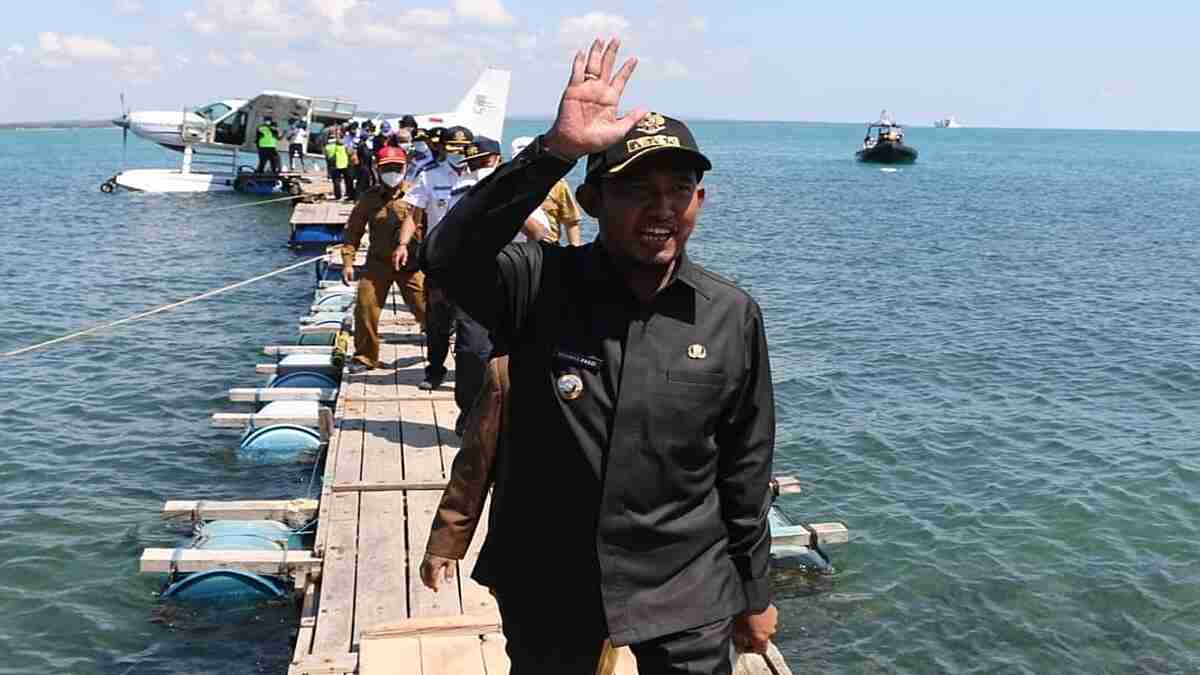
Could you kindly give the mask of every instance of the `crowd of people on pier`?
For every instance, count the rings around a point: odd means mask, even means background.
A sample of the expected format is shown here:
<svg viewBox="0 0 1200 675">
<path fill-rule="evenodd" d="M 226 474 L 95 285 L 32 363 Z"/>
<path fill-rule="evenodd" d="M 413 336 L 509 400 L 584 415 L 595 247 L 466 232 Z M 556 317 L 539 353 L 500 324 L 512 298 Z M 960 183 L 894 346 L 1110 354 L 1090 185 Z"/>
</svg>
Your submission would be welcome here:
<svg viewBox="0 0 1200 675">
<path fill-rule="evenodd" d="M 346 283 L 355 283 L 353 259 L 368 231 L 372 242 L 366 265 L 357 281 L 355 354 L 350 368 L 355 371 L 377 367 L 380 342 L 378 320 L 390 288 L 395 283 L 427 337 L 428 363 L 420 389 L 436 390 L 446 378 L 450 339 L 455 334 L 455 397 L 463 413 L 455 427 L 461 435 L 466 416 L 483 383 L 485 366 L 494 349 L 487 330 L 456 306 L 447 293 L 420 271 L 415 248 L 433 231 L 462 195 L 502 164 L 502 149 L 498 140 L 475 134 L 464 126 L 418 128 L 413 117 L 405 115 L 394 129 L 386 119 L 377 126 L 370 120 L 332 127 L 326 131 L 325 154 L 335 198 L 355 202 L 345 233 L 343 277 Z M 580 210 L 565 179 L 561 179 L 541 205 L 530 214 L 516 240 L 581 246 Z M 517 138 L 511 147 L 514 156 L 524 150 L 533 138 Z"/>
</svg>

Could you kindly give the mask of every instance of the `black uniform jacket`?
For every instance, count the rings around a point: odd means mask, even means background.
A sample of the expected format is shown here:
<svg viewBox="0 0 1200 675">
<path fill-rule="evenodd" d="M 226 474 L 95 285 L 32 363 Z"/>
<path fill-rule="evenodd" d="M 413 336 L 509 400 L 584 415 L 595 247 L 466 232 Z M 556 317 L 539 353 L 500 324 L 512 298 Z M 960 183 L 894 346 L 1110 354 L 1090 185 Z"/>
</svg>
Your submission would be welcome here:
<svg viewBox="0 0 1200 675">
<path fill-rule="evenodd" d="M 769 484 L 774 442 L 774 402 L 762 318 L 758 305 L 743 291 L 682 256 L 670 284 L 645 306 L 633 296 L 600 243 L 574 248 L 510 242 L 524 221 L 572 165 L 546 154 L 537 143 L 464 195 L 422 247 L 423 268 L 471 315 L 494 331 L 498 346 L 510 354 L 510 418 L 503 470 L 497 474 L 495 511 L 474 577 L 496 588 L 503 604 L 511 600 L 547 622 L 565 622 L 573 610 L 596 605 L 597 588 L 611 640 L 617 645 L 646 640 L 768 606 Z M 575 399 L 561 393 L 578 377 L 583 389 Z"/>
</svg>

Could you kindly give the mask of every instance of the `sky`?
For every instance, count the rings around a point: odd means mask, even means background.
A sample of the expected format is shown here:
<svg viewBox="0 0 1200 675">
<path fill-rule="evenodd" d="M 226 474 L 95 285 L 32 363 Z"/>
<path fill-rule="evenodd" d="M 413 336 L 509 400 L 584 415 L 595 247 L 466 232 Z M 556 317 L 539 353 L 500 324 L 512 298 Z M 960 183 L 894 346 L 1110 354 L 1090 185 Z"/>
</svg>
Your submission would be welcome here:
<svg viewBox="0 0 1200 675">
<path fill-rule="evenodd" d="M 277 89 L 353 99 L 365 110 L 424 113 L 449 110 L 489 64 L 513 71 L 509 116 L 552 117 L 573 53 L 596 35 L 618 35 L 641 64 L 622 101 L 684 118 L 864 122 L 886 107 L 901 123 L 926 124 L 950 114 L 969 125 L 1034 128 L 1200 129 L 1200 91 L 1194 85 L 1200 45 L 1193 32 L 1200 19 L 1200 1 L 1148 0 L 1139 3 L 1060 0 L 989 2 L 832 3 L 803 0 L 748 1 L 678 0 L 583 2 L 576 0 L 97 0 L 90 2 L 59 0 L 44 8 L 38 3 L 8 3 L 0 38 L 0 122 L 119 117 L 122 91 L 131 109 L 177 109 Z"/>
</svg>

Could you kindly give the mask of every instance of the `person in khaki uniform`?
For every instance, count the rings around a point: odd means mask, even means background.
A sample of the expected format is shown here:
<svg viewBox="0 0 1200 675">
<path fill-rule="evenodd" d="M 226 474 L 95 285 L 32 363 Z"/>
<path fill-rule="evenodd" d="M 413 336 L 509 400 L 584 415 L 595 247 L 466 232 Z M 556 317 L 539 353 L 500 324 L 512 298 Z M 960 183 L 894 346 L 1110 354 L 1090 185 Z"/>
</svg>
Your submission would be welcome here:
<svg viewBox="0 0 1200 675">
<path fill-rule="evenodd" d="M 377 367 L 380 342 L 378 328 L 381 311 L 393 282 L 399 286 L 403 298 L 418 322 L 423 325 L 425 320 L 424 278 L 420 271 L 403 268 L 398 271 L 392 266 L 391 255 L 410 207 L 403 202 L 404 192 L 401 185 L 407 162 L 406 153 L 399 147 L 388 147 L 381 152 L 378 159 L 381 183 L 363 193 L 348 218 L 343 249 L 343 280 L 349 285 L 354 279 L 354 259 L 356 251 L 369 228 L 371 242 L 365 271 L 358 283 L 355 308 L 355 353 L 351 367 L 352 372 Z"/>
</svg>

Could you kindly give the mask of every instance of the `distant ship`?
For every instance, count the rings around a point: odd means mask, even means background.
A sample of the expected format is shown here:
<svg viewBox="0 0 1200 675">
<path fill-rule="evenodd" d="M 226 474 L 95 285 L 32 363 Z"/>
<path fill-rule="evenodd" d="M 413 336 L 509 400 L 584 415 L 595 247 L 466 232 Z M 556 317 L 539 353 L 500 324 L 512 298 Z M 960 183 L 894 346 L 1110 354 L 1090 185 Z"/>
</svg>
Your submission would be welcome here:
<svg viewBox="0 0 1200 675">
<path fill-rule="evenodd" d="M 941 119 L 935 121 L 933 126 L 936 128 L 959 128 L 963 126 L 954 116 L 952 116 Z"/>
</svg>

